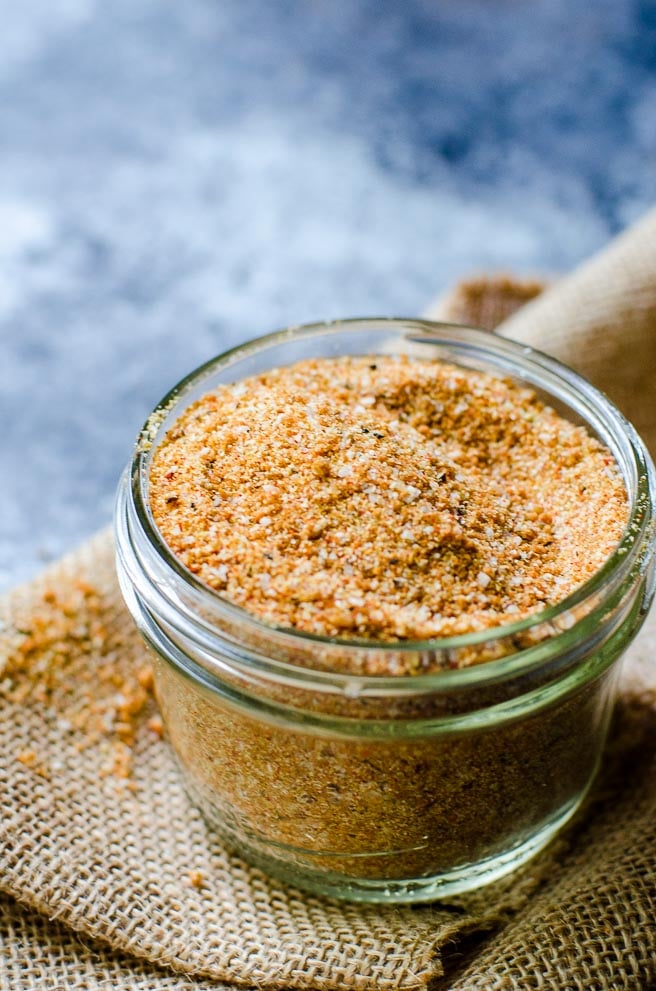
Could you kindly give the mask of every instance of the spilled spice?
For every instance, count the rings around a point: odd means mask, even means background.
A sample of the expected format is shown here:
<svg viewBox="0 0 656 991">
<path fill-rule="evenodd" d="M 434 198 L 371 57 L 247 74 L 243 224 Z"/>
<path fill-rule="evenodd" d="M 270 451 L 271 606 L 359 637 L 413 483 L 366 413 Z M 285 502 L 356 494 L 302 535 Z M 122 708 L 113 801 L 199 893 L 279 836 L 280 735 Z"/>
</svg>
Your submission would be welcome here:
<svg viewBox="0 0 656 991">
<path fill-rule="evenodd" d="M 34 749 L 26 749 L 18 752 L 16 756 L 17 761 L 29 768 L 42 777 L 47 778 L 50 776 L 50 770 L 46 762 L 39 760 L 39 756 Z"/>
<path fill-rule="evenodd" d="M 64 594 L 51 589 L 44 591 L 39 609 L 31 608 L 23 621 L 3 632 L 0 656 L 0 696 L 12 703 L 38 707 L 44 718 L 60 733 L 70 737 L 73 746 L 80 751 L 100 744 L 106 752 L 104 766 L 100 773 L 126 779 L 130 777 L 136 730 L 153 696 L 153 670 L 148 664 L 135 671 L 127 670 L 122 661 L 123 635 L 120 630 L 107 628 L 104 621 L 106 606 L 96 589 L 86 582 L 76 581 Z M 17 752 L 16 760 L 45 777 L 52 769 L 39 757 L 39 745 Z"/>
<path fill-rule="evenodd" d="M 198 870 L 191 870 L 188 875 L 188 882 L 191 887 L 197 889 L 197 890 L 202 888 L 205 882 L 204 876 L 202 872 Z"/>
</svg>

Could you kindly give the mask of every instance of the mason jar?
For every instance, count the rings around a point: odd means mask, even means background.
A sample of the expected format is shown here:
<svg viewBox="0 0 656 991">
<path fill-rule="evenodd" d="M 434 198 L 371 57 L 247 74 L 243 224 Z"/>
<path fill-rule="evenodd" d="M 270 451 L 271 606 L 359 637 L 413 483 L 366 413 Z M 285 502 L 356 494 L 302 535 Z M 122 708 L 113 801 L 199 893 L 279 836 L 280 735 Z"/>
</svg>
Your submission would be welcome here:
<svg viewBox="0 0 656 991">
<path fill-rule="evenodd" d="M 311 325 L 271 334 L 226 352 L 190 374 L 165 397 L 147 421 L 119 487 L 116 512 L 117 568 L 124 599 L 154 658 L 156 692 L 166 729 L 190 796 L 228 846 L 271 875 L 313 892 L 356 901 L 417 902 L 441 898 L 489 883 L 522 864 L 546 844 L 578 808 L 598 768 L 616 693 L 621 657 L 643 621 L 654 592 L 654 467 L 636 431 L 604 395 L 574 372 L 541 353 L 486 332 L 417 320 L 365 319 Z M 420 642 L 347 640 L 323 637 L 273 625 L 231 603 L 188 571 L 163 540 L 149 509 L 149 467 L 154 450 L 182 412 L 206 391 L 308 357 L 397 354 L 442 360 L 530 385 L 544 402 L 600 439 L 615 457 L 628 493 L 629 519 L 617 549 L 594 576 L 561 602 L 525 619 L 480 632 Z M 370 675 L 361 672 L 395 669 L 434 671 L 427 675 Z"/>
</svg>

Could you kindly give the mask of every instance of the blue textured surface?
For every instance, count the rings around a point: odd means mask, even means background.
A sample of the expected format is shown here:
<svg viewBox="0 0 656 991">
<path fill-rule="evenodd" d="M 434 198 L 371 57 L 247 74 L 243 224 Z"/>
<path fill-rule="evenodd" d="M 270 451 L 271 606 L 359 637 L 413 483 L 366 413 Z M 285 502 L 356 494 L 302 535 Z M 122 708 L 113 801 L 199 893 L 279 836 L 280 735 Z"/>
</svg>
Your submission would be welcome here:
<svg viewBox="0 0 656 991">
<path fill-rule="evenodd" d="M 346 315 L 415 313 L 456 278 L 489 268 L 535 273 L 567 270 L 641 212 L 653 199 L 656 156 L 656 4 L 602 0 L 358 0 L 25 0 L 0 2 L 0 414 L 3 426 L 3 481 L 0 509 L 0 585 L 20 580 L 109 519 L 115 483 L 139 426 L 156 400 L 185 372 L 230 344 L 289 323 Z"/>
</svg>

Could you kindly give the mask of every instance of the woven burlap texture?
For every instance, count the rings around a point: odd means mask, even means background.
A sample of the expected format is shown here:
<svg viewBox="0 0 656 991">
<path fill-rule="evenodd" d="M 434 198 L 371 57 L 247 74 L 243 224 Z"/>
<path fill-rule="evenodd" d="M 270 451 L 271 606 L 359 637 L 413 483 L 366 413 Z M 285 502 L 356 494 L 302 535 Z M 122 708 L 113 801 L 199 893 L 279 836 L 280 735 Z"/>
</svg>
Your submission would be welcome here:
<svg viewBox="0 0 656 991">
<path fill-rule="evenodd" d="M 3 811 L 0 863 L 2 902 L 0 978 L 6 988 L 210 988 L 219 981 L 278 988 L 412 988 L 436 981 L 444 971 L 440 950 L 447 950 L 447 974 L 439 986 L 463 989 L 542 987 L 618 989 L 648 988 L 656 951 L 656 843 L 652 824 L 656 818 L 654 673 L 648 667 L 656 645 L 654 614 L 632 650 L 625 672 L 619 722 L 604 773 L 586 812 L 564 838 L 519 875 L 488 891 L 444 906 L 399 909 L 351 906 L 311 897 L 273 882 L 223 849 L 186 798 L 167 745 L 157 734 L 152 699 L 133 718 L 134 742 L 126 749 L 107 720 L 117 693 L 133 682 L 147 660 L 114 583 L 110 537 L 106 533 L 3 602 L 5 679 L 0 686 L 0 799 Z M 656 216 L 652 215 L 577 273 L 523 308 L 501 329 L 559 355 L 600 381 L 637 421 L 654 447 L 656 419 L 654 341 L 656 337 Z M 477 315 L 507 313 L 536 292 L 501 280 L 473 293 L 465 287 L 438 314 L 478 322 Z M 476 954 L 468 967 L 452 951 L 460 935 L 497 930 L 505 922 L 505 930 Z M 618 374 L 631 365 L 630 388 L 596 367 L 599 353 L 607 354 Z M 643 382 L 642 396 L 633 393 L 637 381 Z"/>
</svg>

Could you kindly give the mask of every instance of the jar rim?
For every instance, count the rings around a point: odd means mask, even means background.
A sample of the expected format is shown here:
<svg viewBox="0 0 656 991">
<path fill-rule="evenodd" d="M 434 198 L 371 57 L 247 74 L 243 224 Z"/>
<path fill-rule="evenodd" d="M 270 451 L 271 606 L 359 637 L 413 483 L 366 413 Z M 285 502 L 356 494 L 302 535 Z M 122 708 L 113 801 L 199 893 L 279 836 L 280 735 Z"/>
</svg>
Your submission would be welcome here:
<svg viewBox="0 0 656 991">
<path fill-rule="evenodd" d="M 248 625 L 259 633 L 282 636 L 286 642 L 343 649 L 353 652 L 435 652 L 454 651 L 514 637 L 541 624 L 552 624 L 607 587 L 617 587 L 628 577 L 654 540 L 656 474 L 650 456 L 635 429 L 605 394 L 564 364 L 538 350 L 463 324 L 401 317 L 358 317 L 293 326 L 254 338 L 213 357 L 180 380 L 155 407 L 140 432 L 130 466 L 129 481 L 133 507 L 141 530 L 169 571 L 225 617 Z M 575 409 L 591 427 L 586 410 L 614 443 L 610 450 L 620 465 L 630 504 L 628 521 L 617 547 L 593 576 L 562 600 L 515 622 L 453 636 L 423 640 L 374 641 L 363 638 L 328 637 L 273 623 L 237 605 L 200 580 L 177 557 L 165 542 L 152 516 L 147 496 L 149 457 L 161 425 L 188 393 L 219 369 L 235 366 L 242 360 L 288 341 L 347 331 L 354 332 L 380 329 L 392 334 L 404 332 L 404 339 L 416 344 L 447 345 L 460 354 L 496 355 L 501 368 L 510 375 L 530 369 L 540 376 L 540 388 L 564 401 L 562 395 L 549 389 L 550 383 L 577 401 Z M 526 652 L 521 650 L 471 667 L 439 671 L 425 675 L 349 675 L 339 672 L 340 677 L 374 682 L 411 680 L 416 687 L 419 681 L 440 679 L 440 683 L 476 680 L 474 676 L 499 674 Z M 628 467 L 634 475 L 633 492 L 625 475 Z M 623 459 L 617 455 L 621 444 Z"/>
</svg>

